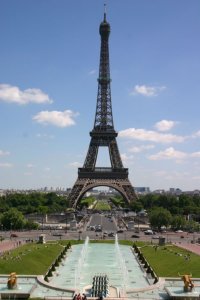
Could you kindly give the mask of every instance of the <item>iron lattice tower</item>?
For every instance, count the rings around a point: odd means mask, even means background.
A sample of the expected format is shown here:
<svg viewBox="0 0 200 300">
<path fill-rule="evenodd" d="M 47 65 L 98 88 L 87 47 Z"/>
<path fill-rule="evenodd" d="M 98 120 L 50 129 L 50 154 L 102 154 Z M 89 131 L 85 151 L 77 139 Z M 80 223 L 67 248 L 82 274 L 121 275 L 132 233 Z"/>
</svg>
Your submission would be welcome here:
<svg viewBox="0 0 200 300">
<path fill-rule="evenodd" d="M 100 63 L 99 71 L 98 86 L 97 101 L 95 118 L 93 130 L 90 133 L 91 139 L 89 147 L 83 167 L 78 169 L 78 178 L 73 187 L 69 195 L 69 199 L 70 207 L 75 208 L 78 202 L 87 191 L 97 186 L 106 186 L 114 188 L 122 195 L 125 200 L 129 203 L 137 199 L 134 189 L 128 178 L 128 168 L 124 168 L 120 155 L 116 139 L 118 134 L 115 130 L 113 120 L 111 98 L 111 90 L 110 85 L 111 81 L 110 76 L 109 53 L 109 45 L 108 43 L 110 31 L 110 25 L 106 19 L 106 12 L 104 12 L 104 20 L 100 23 L 99 31 L 101 38 Z M 99 147 L 108 147 L 111 165 L 111 168 L 97 168 L 96 165 Z"/>
</svg>

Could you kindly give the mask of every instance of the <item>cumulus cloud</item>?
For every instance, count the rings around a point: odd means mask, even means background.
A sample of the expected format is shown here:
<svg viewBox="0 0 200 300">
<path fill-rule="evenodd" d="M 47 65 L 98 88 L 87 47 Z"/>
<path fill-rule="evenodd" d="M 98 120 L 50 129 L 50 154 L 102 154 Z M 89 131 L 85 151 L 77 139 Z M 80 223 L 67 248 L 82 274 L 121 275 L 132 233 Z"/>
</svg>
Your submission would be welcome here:
<svg viewBox="0 0 200 300">
<path fill-rule="evenodd" d="M 170 147 L 166 149 L 166 150 L 158 152 L 159 153 L 149 156 L 150 161 L 151 160 L 166 160 L 170 159 L 181 160 L 185 159 L 188 155 L 187 153 L 175 150 L 173 147 Z"/>
<path fill-rule="evenodd" d="M 10 155 L 10 152 L 6 151 L 0 150 L 0 156 L 5 156 Z"/>
<path fill-rule="evenodd" d="M 168 131 L 172 129 L 178 122 L 174 121 L 166 120 L 162 120 L 158 122 L 153 126 L 158 130 L 161 131 Z"/>
<path fill-rule="evenodd" d="M 149 141 L 159 143 L 175 143 L 173 142 L 179 143 L 183 142 L 186 138 L 186 137 L 170 134 L 161 133 L 154 131 L 150 131 L 143 129 L 128 128 L 119 132 L 119 137 L 133 139 L 144 141 Z"/>
<path fill-rule="evenodd" d="M 135 153 L 139 153 L 143 151 L 152 149 L 156 146 L 152 145 L 143 145 L 139 146 L 135 146 L 129 149 L 129 152 Z"/>
<path fill-rule="evenodd" d="M 164 86 L 155 86 L 139 85 L 135 85 L 134 89 L 132 90 L 134 91 L 131 91 L 130 95 L 138 95 L 136 94 L 142 95 L 148 97 L 157 96 L 159 92 L 160 92 L 167 88 Z"/>
<path fill-rule="evenodd" d="M 9 163 L 0 163 L 0 168 L 12 168 L 13 166 L 13 164 Z"/>
<path fill-rule="evenodd" d="M 78 114 L 70 110 L 66 110 L 64 111 L 42 111 L 37 114 L 33 117 L 33 120 L 41 124 L 48 125 L 53 125 L 59 127 L 68 127 L 76 124 L 73 118 L 77 116 Z"/>
<path fill-rule="evenodd" d="M 43 92 L 39 89 L 34 88 L 30 88 L 25 90 L 21 90 L 16 86 L 12 86 L 8 84 L 0 84 L 0 101 L 3 101 L 9 103 L 23 104 L 34 103 L 40 104 L 45 103 L 51 103 L 53 102 L 46 93 Z"/>
</svg>

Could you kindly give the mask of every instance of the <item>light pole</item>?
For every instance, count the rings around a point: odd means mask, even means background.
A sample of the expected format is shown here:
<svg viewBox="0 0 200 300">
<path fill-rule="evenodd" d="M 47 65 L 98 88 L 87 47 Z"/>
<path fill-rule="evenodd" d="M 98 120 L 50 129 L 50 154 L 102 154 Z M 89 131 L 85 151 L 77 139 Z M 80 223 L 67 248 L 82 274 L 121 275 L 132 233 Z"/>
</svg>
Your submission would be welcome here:
<svg viewBox="0 0 200 300">
<path fill-rule="evenodd" d="M 1 224 L 1 232 L 2 230 L 1 242 L 3 239 L 3 224 Z"/>
</svg>

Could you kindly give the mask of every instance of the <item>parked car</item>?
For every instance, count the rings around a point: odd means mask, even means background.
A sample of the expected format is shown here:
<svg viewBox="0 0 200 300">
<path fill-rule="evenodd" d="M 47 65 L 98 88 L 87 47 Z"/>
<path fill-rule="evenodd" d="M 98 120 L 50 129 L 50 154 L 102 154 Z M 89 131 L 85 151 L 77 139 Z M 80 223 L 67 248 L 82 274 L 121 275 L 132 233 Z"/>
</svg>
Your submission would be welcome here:
<svg viewBox="0 0 200 300">
<path fill-rule="evenodd" d="M 139 238 L 141 237 L 137 234 L 134 234 L 130 237 L 135 238 Z"/>
<path fill-rule="evenodd" d="M 145 233 L 143 234 L 148 235 L 153 235 L 154 234 L 152 230 L 147 230 L 143 232 Z"/>
<path fill-rule="evenodd" d="M 55 232 L 51 235 L 56 236 L 60 236 L 60 237 L 64 235 L 58 232 Z"/>
<path fill-rule="evenodd" d="M 119 229 L 118 231 L 117 229 L 117 233 L 123 233 L 125 231 L 123 229 Z"/>
<path fill-rule="evenodd" d="M 108 233 L 109 238 L 110 237 L 114 237 L 115 234 L 113 232 L 109 232 L 111 233 Z"/>
<path fill-rule="evenodd" d="M 95 232 L 102 232 L 102 229 L 97 227 L 95 230 Z"/>
<path fill-rule="evenodd" d="M 11 233 L 10 237 L 12 238 L 13 237 L 18 237 L 18 235 L 14 233 Z"/>
</svg>

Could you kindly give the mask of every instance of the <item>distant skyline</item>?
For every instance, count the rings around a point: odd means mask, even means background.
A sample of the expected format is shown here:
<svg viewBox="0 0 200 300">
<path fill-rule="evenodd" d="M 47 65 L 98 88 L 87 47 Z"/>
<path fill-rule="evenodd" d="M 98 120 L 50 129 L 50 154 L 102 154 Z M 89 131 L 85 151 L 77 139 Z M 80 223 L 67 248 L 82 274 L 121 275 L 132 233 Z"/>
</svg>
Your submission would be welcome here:
<svg viewBox="0 0 200 300">
<path fill-rule="evenodd" d="M 0 175 L 0 189 L 12 188 L 21 189 L 52 187 L 71 188 L 77 178 L 78 167 L 83 166 L 90 140 L 89 132 L 93 129 L 96 106 L 98 72 L 99 68 L 100 44 L 99 25 L 103 19 L 104 1 L 84 0 L 22 0 L 18 1 L 0 0 L 0 33 L 1 37 L 0 60 Z M 129 178 L 133 186 L 146 186 L 153 190 L 160 189 L 179 188 L 184 191 L 189 190 L 200 189 L 200 123 L 199 119 L 200 103 L 200 61 L 199 57 L 200 49 L 199 33 L 200 23 L 199 13 L 200 9 L 200 0 L 172 0 L 165 1 L 157 0 L 107 0 L 107 19 L 111 26 L 111 34 L 109 39 L 112 105 L 115 129 L 118 133 L 117 141 L 124 166 L 129 168 Z M 99 151 L 97 166 L 110 166 L 107 148 Z"/>
</svg>

